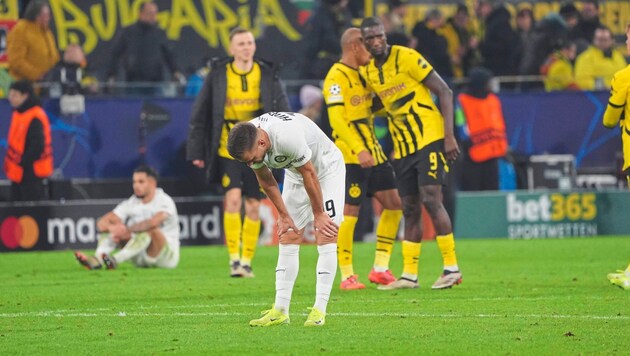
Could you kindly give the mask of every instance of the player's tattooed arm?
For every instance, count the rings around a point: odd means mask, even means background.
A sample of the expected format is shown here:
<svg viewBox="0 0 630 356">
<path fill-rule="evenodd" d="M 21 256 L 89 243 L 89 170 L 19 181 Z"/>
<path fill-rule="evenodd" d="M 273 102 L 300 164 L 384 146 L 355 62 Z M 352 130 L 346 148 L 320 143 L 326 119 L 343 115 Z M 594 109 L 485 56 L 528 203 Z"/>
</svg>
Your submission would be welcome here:
<svg viewBox="0 0 630 356">
<path fill-rule="evenodd" d="M 163 211 L 159 212 L 150 218 L 137 223 L 127 227 L 127 230 L 131 233 L 135 233 L 148 231 L 154 228 L 158 227 L 168 218 L 169 214 Z"/>
</svg>

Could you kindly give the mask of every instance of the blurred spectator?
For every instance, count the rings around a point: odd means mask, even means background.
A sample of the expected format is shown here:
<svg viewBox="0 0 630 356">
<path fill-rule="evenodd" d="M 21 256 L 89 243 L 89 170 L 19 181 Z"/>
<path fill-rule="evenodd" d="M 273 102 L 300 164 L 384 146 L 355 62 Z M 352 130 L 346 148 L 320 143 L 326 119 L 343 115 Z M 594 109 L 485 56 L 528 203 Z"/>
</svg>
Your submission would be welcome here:
<svg viewBox="0 0 630 356">
<path fill-rule="evenodd" d="M 522 52 L 522 57 L 520 62 L 519 73 L 523 75 L 538 75 L 541 66 L 549 55 L 555 50 L 559 48 L 559 44 L 565 42 L 568 37 L 569 31 L 577 24 L 579 13 L 577 9 L 574 5 L 569 3 L 561 7 L 559 13 L 551 13 L 546 16 L 536 24 L 530 39 L 526 42 Z"/>
<path fill-rule="evenodd" d="M 415 39 L 409 36 L 404 21 L 408 11 L 408 0 L 387 0 L 388 12 L 382 15 L 380 18 L 383 25 L 390 45 L 399 45 L 411 47 L 416 47 Z"/>
<path fill-rule="evenodd" d="M 593 44 L 576 58 L 575 73 L 578 86 L 584 90 L 596 90 L 609 89 L 612 78 L 614 73 L 624 68 L 627 64 L 624 55 L 614 48 L 614 40 L 613 35 L 610 29 L 604 26 L 600 26 L 595 30 Z"/>
<path fill-rule="evenodd" d="M 504 5 L 500 3 L 493 6 L 492 10 L 485 19 L 485 33 L 479 47 L 483 60 L 484 65 L 496 75 L 501 76 L 516 74 L 516 57 L 518 41 L 516 33 L 513 29 L 511 23 L 511 15 Z"/>
<path fill-rule="evenodd" d="M 572 90 L 580 90 L 579 86 L 576 84 L 575 79 L 573 61 L 576 56 L 576 45 L 573 41 L 566 40 L 561 46 L 560 48 L 550 55 L 540 69 L 540 73 L 544 76 L 545 91 L 554 91 L 571 89 Z"/>
<path fill-rule="evenodd" d="M 112 58 L 107 72 L 108 80 L 112 85 L 118 69 L 120 58 L 124 59 L 123 68 L 128 82 L 149 82 L 156 83 L 164 81 L 163 70 L 165 64 L 174 78 L 182 83 L 185 79 L 177 68 L 174 55 L 169 45 L 165 32 L 157 26 L 157 19 L 158 5 L 153 2 L 145 2 L 141 5 L 137 23 L 123 29 L 112 49 Z M 145 88 L 138 90 L 131 90 L 131 92 L 142 94 L 156 94 L 155 88 Z"/>
<path fill-rule="evenodd" d="M 476 51 L 478 44 L 478 39 L 473 35 L 469 29 L 470 23 L 470 17 L 468 9 L 464 4 L 459 4 L 453 17 L 449 18 L 441 31 L 442 35 L 446 38 L 448 45 L 448 52 L 450 56 L 452 64 L 454 77 L 461 78 L 465 75 L 473 62 L 477 59 Z"/>
<path fill-rule="evenodd" d="M 303 40 L 304 48 L 304 61 L 302 71 L 302 79 L 323 79 L 331 66 L 340 59 L 341 49 L 339 42 L 343 31 L 351 26 L 351 15 L 347 8 L 348 0 L 321 0 L 320 5 L 306 23 Z"/>
<path fill-rule="evenodd" d="M 301 87 L 299 95 L 300 103 L 302 107 L 299 113 L 304 115 L 312 120 L 317 123 L 320 121 L 323 105 L 323 96 L 320 88 L 316 86 L 310 85 L 305 85 Z"/>
<path fill-rule="evenodd" d="M 438 9 L 434 9 L 428 12 L 424 20 L 416 24 L 412 31 L 412 35 L 415 39 L 417 43 L 416 48 L 434 68 L 442 77 L 448 80 L 453 78 L 453 70 L 450 56 L 448 52 L 448 43 L 446 37 L 440 34 L 439 29 L 444 26 L 445 22 L 443 15 Z"/>
<path fill-rule="evenodd" d="M 468 86 L 464 93 L 459 94 L 457 99 L 456 118 L 455 122 L 465 154 L 463 158 L 460 181 L 462 190 L 467 191 L 492 190 L 499 190 L 499 159 L 505 156 L 508 150 L 505 125 L 501 103 L 497 95 L 491 92 L 490 83 L 492 76 L 491 72 L 484 68 L 474 68 L 470 70 Z"/>
<path fill-rule="evenodd" d="M 47 198 L 45 179 L 51 176 L 53 172 L 52 140 L 50 126 L 48 118 L 35 96 L 32 84 L 24 79 L 11 84 L 8 97 L 9 104 L 14 109 L 7 138 L 8 148 L 4 163 L 4 171 L 7 177 L 11 182 L 11 201 L 32 201 L 43 200 Z"/>
<path fill-rule="evenodd" d="M 190 96 L 192 97 L 197 96 L 201 90 L 204 81 L 206 77 L 210 71 L 210 60 L 207 58 L 203 58 L 203 65 L 187 77 L 185 90 L 184 91 L 186 96 Z"/>
<path fill-rule="evenodd" d="M 45 75 L 59 60 L 59 55 L 54 36 L 49 26 L 51 18 L 51 12 L 47 1 L 39 0 L 33 0 L 27 6 L 24 13 L 24 18 L 19 20 L 9 33 L 7 40 L 7 53 L 9 65 L 9 73 L 16 80 L 25 79 L 31 81 L 35 81 L 42 80 Z"/>
<path fill-rule="evenodd" d="M 517 12 L 516 19 L 516 31 L 518 38 L 517 52 L 516 56 L 519 68 L 523 58 L 524 54 L 525 45 L 531 41 L 533 36 L 534 23 L 534 19 L 532 11 L 530 7 L 523 7 Z"/>
<path fill-rule="evenodd" d="M 50 91 L 50 95 L 54 97 L 59 96 L 54 94 L 65 94 L 70 95 L 88 93 L 95 93 L 98 89 L 98 84 L 96 78 L 87 74 L 87 60 L 81 47 L 77 44 L 69 44 L 63 54 L 62 59 L 51 72 L 50 80 L 54 83 Z"/>
<path fill-rule="evenodd" d="M 594 34 L 596 29 L 602 25 L 599 18 L 599 4 L 598 0 L 586 0 L 582 2 L 582 7 L 577 25 L 570 31 L 569 35 L 572 40 L 576 43 L 578 54 L 584 51 L 593 41 Z"/>
</svg>

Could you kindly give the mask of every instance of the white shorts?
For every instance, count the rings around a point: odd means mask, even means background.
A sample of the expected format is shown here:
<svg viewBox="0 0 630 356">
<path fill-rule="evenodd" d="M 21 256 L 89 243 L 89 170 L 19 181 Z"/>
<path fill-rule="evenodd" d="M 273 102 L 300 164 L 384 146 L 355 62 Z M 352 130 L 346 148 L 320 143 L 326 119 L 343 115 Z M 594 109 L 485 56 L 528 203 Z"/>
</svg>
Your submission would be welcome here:
<svg viewBox="0 0 630 356">
<path fill-rule="evenodd" d="M 293 220 L 298 229 L 304 228 L 307 223 L 314 220 L 310 199 L 302 183 L 296 183 L 285 180 L 283 188 L 282 197 L 289 214 Z M 324 205 L 325 210 L 336 224 L 340 225 L 343 220 L 343 213 L 345 202 L 345 166 L 341 164 L 341 168 L 333 176 L 329 176 L 324 180 L 319 182 L 321 187 Z"/>
<path fill-rule="evenodd" d="M 167 244 L 160 253 L 158 257 L 150 257 L 146 252 L 146 250 L 133 257 L 131 260 L 132 263 L 138 267 L 152 267 L 169 268 L 173 268 L 177 267 L 179 260 L 179 249 L 172 248 Z"/>
</svg>

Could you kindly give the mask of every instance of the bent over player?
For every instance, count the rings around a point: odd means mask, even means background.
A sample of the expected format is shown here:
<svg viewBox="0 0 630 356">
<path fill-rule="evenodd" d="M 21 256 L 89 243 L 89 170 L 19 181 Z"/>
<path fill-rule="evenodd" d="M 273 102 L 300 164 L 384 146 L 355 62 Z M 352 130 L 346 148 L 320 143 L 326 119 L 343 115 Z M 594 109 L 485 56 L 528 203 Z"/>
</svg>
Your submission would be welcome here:
<svg viewBox="0 0 630 356">
<path fill-rule="evenodd" d="M 276 271 L 276 295 L 273 307 L 263 313 L 263 317 L 249 321 L 251 326 L 271 326 L 289 323 L 289 307 L 293 288 L 299 269 L 299 250 L 306 224 L 312 220 L 319 256 L 316 269 L 316 298 L 304 326 L 322 326 L 325 322 L 326 310 L 337 268 L 336 254 L 338 227 L 343 218 L 341 209 L 344 205 L 345 168 L 341 152 L 313 121 L 301 114 L 286 112 L 271 112 L 245 123 L 239 123 L 232 128 L 228 140 L 227 149 L 234 158 L 249 165 L 254 171 L 261 186 L 278 211 L 279 256 Z M 285 169 L 285 181 L 282 194 L 269 168 Z"/>
<path fill-rule="evenodd" d="M 174 202 L 170 196 L 157 186 L 157 174 L 153 169 L 147 166 L 141 166 L 134 170 L 133 179 L 133 187 L 134 195 L 119 204 L 97 221 L 97 228 L 99 232 L 98 243 L 95 255 L 89 256 L 79 251 L 75 251 L 75 256 L 79 263 L 89 269 L 100 269 L 103 264 L 109 269 L 115 269 L 118 264 L 128 261 L 139 267 L 152 267 L 175 268 L 179 261 L 179 232 L 178 213 Z M 120 247 L 119 251 L 113 252 Z"/>
</svg>

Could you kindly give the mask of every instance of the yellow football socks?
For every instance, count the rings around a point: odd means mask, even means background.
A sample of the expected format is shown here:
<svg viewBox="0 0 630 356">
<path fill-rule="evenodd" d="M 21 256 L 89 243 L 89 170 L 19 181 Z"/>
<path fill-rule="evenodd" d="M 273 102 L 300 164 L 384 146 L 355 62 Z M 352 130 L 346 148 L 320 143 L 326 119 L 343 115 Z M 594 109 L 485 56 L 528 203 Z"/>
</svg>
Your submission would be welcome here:
<svg viewBox="0 0 630 356">
<path fill-rule="evenodd" d="M 403 277 L 412 280 L 417 280 L 418 270 L 418 265 L 419 257 L 421 253 L 421 243 L 410 242 L 406 240 L 402 242 L 403 268 Z"/>
<path fill-rule="evenodd" d="M 446 235 L 436 236 L 436 241 L 443 258 L 444 269 L 454 271 L 458 270 L 457 260 L 455 250 L 455 245 L 453 233 L 451 233 Z"/>
<path fill-rule="evenodd" d="M 377 240 L 374 267 L 378 272 L 385 272 L 389 267 L 389 263 L 393 248 L 397 235 L 399 224 L 402 217 L 402 210 L 389 210 L 385 209 L 382 213 L 376 230 Z"/>
<path fill-rule="evenodd" d="M 234 213 L 224 212 L 224 232 L 230 260 L 232 262 L 240 260 L 240 256 L 239 252 L 240 244 L 241 231 L 242 227 L 241 221 L 241 217 L 240 213 Z"/>
<path fill-rule="evenodd" d="M 342 275 L 342 280 L 346 279 L 354 274 L 353 270 L 352 259 L 353 240 L 355 228 L 359 217 L 344 215 L 344 219 L 339 229 L 337 244 L 337 254 L 339 263 L 339 267 Z"/>
<path fill-rule="evenodd" d="M 243 265 L 247 265 L 251 266 L 251 261 L 254 256 L 260 232 L 261 224 L 261 220 L 251 220 L 249 217 L 245 216 L 243 224 L 242 233 L 242 239 L 243 247 L 241 263 Z"/>
</svg>

